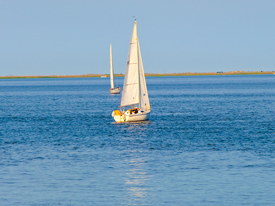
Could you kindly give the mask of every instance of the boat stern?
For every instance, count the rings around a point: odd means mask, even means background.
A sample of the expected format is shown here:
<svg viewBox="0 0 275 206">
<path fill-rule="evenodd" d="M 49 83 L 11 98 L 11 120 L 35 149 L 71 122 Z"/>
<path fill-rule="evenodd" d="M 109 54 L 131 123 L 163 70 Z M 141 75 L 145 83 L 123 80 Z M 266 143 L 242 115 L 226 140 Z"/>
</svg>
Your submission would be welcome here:
<svg viewBox="0 0 275 206">
<path fill-rule="evenodd" d="M 112 116 L 116 122 L 124 122 L 125 121 L 125 117 L 123 113 L 122 114 L 119 110 L 115 110 L 112 112 Z"/>
</svg>

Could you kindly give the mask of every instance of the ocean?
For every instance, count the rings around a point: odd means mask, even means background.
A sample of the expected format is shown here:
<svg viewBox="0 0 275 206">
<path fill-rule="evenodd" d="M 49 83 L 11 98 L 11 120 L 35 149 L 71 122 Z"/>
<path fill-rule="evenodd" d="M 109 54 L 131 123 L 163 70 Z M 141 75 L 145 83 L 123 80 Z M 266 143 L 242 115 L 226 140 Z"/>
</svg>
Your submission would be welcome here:
<svg viewBox="0 0 275 206">
<path fill-rule="evenodd" d="M 150 77 L 146 78 L 151 108 L 151 116 L 149 121 L 130 123 L 115 123 L 111 115 L 112 111 L 118 107 L 121 95 L 109 95 L 110 82 L 108 78 L 20 79 L 0 79 L 0 205 L 138 205 L 274 205 L 275 201 L 275 75 L 231 75 L 233 76 Z M 124 78 L 115 78 L 116 84 L 122 88 Z"/>
</svg>

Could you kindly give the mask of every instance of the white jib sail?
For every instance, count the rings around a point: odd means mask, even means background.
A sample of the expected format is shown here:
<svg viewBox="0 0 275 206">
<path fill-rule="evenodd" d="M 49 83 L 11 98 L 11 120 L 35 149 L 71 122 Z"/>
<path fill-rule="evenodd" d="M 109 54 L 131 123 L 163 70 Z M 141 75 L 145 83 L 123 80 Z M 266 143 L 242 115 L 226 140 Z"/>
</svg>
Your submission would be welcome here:
<svg viewBox="0 0 275 206">
<path fill-rule="evenodd" d="M 150 110 L 150 106 L 148 94 L 146 83 L 144 72 L 142 60 L 140 49 L 139 41 L 138 40 L 138 45 L 139 59 L 139 63 L 140 83 L 140 108 L 146 110 Z"/>
<path fill-rule="evenodd" d="M 121 107 L 139 104 L 139 90 L 138 63 L 138 59 L 137 38 L 137 29 L 136 24 L 135 22 L 134 26 L 131 39 L 130 41 L 130 45 L 128 54 L 127 63 L 124 81 L 123 90 L 121 96 Z"/>
<path fill-rule="evenodd" d="M 110 78 L 111 88 L 114 89 L 114 81 L 113 72 L 113 68 L 112 53 L 112 47 L 110 43 Z"/>
</svg>

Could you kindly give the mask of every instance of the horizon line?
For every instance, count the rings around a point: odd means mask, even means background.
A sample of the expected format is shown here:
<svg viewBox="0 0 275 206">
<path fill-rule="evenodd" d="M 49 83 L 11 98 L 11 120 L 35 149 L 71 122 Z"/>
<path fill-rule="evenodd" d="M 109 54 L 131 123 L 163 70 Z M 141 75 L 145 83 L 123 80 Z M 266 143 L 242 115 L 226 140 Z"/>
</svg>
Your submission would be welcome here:
<svg viewBox="0 0 275 206">
<path fill-rule="evenodd" d="M 239 75 L 244 74 L 242 75 L 257 74 L 275 74 L 275 71 L 229 71 L 227 72 L 219 71 L 217 72 L 194 72 L 174 73 L 145 73 L 145 76 L 194 76 L 213 75 Z M 0 79 L 17 78 L 72 78 L 91 77 L 108 77 L 111 75 L 107 74 L 84 74 L 80 75 L 14 75 L 0 76 Z M 114 74 L 114 76 L 118 77 L 122 77 L 126 75 L 122 73 L 118 74 Z"/>
</svg>

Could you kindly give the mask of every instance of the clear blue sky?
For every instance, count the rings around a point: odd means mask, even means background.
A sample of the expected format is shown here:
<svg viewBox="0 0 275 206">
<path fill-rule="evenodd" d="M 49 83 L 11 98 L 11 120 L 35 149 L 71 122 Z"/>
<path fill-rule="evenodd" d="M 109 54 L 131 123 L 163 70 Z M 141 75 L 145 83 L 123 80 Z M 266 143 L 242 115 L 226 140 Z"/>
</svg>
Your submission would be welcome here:
<svg viewBox="0 0 275 206">
<path fill-rule="evenodd" d="M 113 52 L 113 57 L 115 73 L 125 73 L 129 43 L 134 22 L 134 15 L 137 19 L 138 33 L 145 72 L 150 73 L 212 72 L 221 71 L 233 71 L 237 70 L 248 71 L 275 71 L 275 0 L 160 0 L 140 0 L 136 1 L 124 0 L 0 0 L 0 76 L 11 75 L 47 75 L 96 74 L 109 73 L 109 46 L 112 42 Z"/>
</svg>

